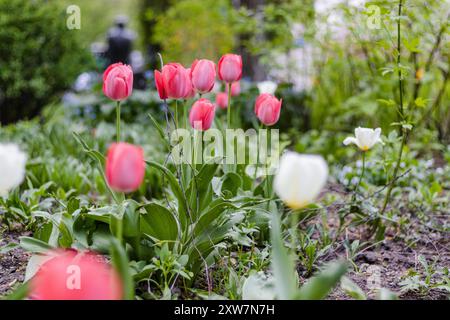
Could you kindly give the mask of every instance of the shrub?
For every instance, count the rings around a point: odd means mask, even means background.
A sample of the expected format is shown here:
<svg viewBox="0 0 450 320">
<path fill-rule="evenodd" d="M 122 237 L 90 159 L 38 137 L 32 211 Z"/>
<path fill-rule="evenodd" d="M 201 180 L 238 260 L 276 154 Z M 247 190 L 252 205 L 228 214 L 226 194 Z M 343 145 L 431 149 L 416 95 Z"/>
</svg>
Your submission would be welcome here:
<svg viewBox="0 0 450 320">
<path fill-rule="evenodd" d="M 64 89 L 68 88 L 76 76 L 89 61 L 89 54 L 80 48 L 76 30 L 69 31 L 66 26 L 66 15 L 62 7 L 53 2 L 41 0 L 32 1 L 26 0 L 0 0 L 0 109 L 0 123 L 7 123 L 14 122 L 20 119 L 34 117 L 39 113 L 43 106 L 51 102 L 54 97 Z"/>
</svg>

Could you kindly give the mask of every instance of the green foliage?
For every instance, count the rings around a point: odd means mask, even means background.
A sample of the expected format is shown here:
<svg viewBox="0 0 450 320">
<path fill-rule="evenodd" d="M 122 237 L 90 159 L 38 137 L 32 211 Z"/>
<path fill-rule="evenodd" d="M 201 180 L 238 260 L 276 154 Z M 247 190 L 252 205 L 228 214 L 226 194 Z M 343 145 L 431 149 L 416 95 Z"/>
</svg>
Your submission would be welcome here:
<svg viewBox="0 0 450 320">
<path fill-rule="evenodd" d="M 230 52 L 234 46 L 234 36 L 231 26 L 231 9 L 228 1 L 219 0 L 182 0 L 175 3 L 163 14 L 157 18 L 157 23 L 154 29 L 154 35 L 153 40 L 162 46 L 164 56 L 167 61 L 178 61 L 185 64 L 190 64 L 196 58 L 207 58 L 217 62 L 222 54 Z"/>
<path fill-rule="evenodd" d="M 86 66 L 90 59 L 88 53 L 81 49 L 76 31 L 69 31 L 65 24 L 65 9 L 54 1 L 2 0 L 0 4 L 0 41 L 2 45 L 0 49 L 0 104 L 1 108 L 0 119 L 2 123 L 13 122 L 23 118 L 30 118 L 37 115 L 43 106 L 50 102 L 63 90 L 69 87 L 75 78 Z"/>
</svg>

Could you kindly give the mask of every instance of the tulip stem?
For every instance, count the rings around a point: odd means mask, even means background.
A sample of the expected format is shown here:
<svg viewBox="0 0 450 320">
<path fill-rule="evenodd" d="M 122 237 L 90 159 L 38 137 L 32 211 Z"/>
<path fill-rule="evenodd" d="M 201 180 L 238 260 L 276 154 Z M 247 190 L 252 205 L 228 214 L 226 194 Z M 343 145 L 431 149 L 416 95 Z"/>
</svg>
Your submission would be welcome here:
<svg viewBox="0 0 450 320">
<path fill-rule="evenodd" d="M 398 72 L 399 94 L 399 111 L 400 122 L 404 122 L 405 118 L 403 102 L 404 89 L 403 84 L 403 77 L 402 72 L 400 68 L 401 64 L 401 18 L 402 12 L 403 0 L 399 0 L 398 14 L 397 27 L 397 62 Z M 392 190 L 397 179 L 398 172 L 400 167 L 403 153 L 403 149 L 406 144 L 407 140 L 407 133 L 404 127 L 401 127 L 400 130 L 402 137 L 401 145 L 400 146 L 397 159 L 392 178 L 391 182 L 387 191 L 386 195 L 380 215 L 383 215 L 385 211 L 390 200 Z M 375 225 L 378 227 L 379 221 L 379 217 Z"/>
<path fill-rule="evenodd" d="M 120 101 L 117 101 L 116 108 L 116 139 L 117 143 L 119 143 L 121 139 L 120 127 L 121 117 L 121 106 Z"/>
<path fill-rule="evenodd" d="M 228 89 L 228 96 L 227 117 L 227 129 L 231 129 L 231 88 L 232 84 L 231 83 L 227 83 Z"/>
<path fill-rule="evenodd" d="M 360 176 L 358 182 L 355 187 L 353 197 L 353 201 L 357 200 L 356 199 L 356 195 L 360 186 L 362 180 L 365 172 L 366 152 L 362 152 L 362 171 Z"/>
<path fill-rule="evenodd" d="M 178 106 L 178 100 L 175 100 L 175 122 L 176 128 L 174 129 L 178 129 L 179 125 L 179 121 L 178 114 L 179 113 Z"/>
</svg>

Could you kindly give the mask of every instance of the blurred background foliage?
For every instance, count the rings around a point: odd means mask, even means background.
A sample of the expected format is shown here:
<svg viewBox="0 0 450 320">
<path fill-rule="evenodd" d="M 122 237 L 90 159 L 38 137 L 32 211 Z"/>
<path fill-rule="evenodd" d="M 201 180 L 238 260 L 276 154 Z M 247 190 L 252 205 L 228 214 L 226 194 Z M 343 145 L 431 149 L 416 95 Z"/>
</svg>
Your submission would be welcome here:
<svg viewBox="0 0 450 320">
<path fill-rule="evenodd" d="M 233 51 L 242 55 L 244 60 L 244 79 L 249 83 L 236 103 L 241 105 L 244 123 L 251 113 L 256 93 L 255 82 L 270 79 L 280 84 L 277 94 L 284 99 L 284 110 L 279 127 L 295 136 L 312 129 L 333 132 L 349 132 L 356 126 L 381 126 L 384 132 L 389 132 L 396 117 L 396 106 L 399 101 L 396 76 L 396 1 L 256 0 L 96 0 L 31 1 L 21 0 L 0 0 L 0 44 L 0 98 L 3 120 L 6 109 L 10 118 L 34 117 L 44 105 L 48 104 L 73 83 L 76 75 L 87 69 L 101 73 L 105 66 L 89 64 L 89 49 L 93 42 L 105 42 L 105 36 L 118 13 L 126 15 L 130 18 L 129 27 L 138 34 L 134 47 L 142 52 L 145 62 L 147 88 L 153 89 L 151 70 L 159 67 L 158 51 L 162 54 L 166 62 L 179 61 L 189 66 L 194 58 L 207 58 L 217 61 L 222 54 Z M 412 123 L 424 130 L 433 130 L 436 138 L 443 142 L 450 142 L 449 73 L 449 3 L 437 0 L 422 1 L 406 0 L 403 17 L 402 61 L 407 107 L 412 110 Z M 81 9 L 82 29 L 68 32 L 65 27 L 65 6 L 76 3 Z M 368 21 L 373 13 L 369 9 L 373 4 L 380 8 L 381 19 L 379 28 L 369 28 Z M 98 95 L 101 87 L 97 84 L 93 93 Z M 418 130 L 417 135 L 429 136 Z M 148 110 L 148 105 L 143 105 L 141 110 Z M 153 101 L 147 97 L 141 101 Z M 153 107 L 159 107 L 156 100 Z"/>
<path fill-rule="evenodd" d="M 8 123 L 23 118 L 30 118 L 36 116 L 45 104 L 51 103 L 57 94 L 71 85 L 78 74 L 90 66 L 92 59 L 88 52 L 82 49 L 79 37 L 67 30 L 65 26 L 65 9 L 58 2 L 38 0 L 34 1 L 24 0 L 0 0 L 0 123 Z"/>
</svg>

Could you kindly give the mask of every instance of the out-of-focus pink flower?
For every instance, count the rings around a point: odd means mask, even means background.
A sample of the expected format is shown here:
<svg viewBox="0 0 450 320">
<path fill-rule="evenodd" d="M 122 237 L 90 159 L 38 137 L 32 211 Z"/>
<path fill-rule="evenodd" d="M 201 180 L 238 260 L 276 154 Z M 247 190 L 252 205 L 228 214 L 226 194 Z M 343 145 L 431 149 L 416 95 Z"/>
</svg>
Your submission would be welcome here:
<svg viewBox="0 0 450 320">
<path fill-rule="evenodd" d="M 123 298 L 121 281 L 115 270 L 109 266 L 101 256 L 90 252 L 78 252 L 74 250 L 57 250 L 48 253 L 50 259 L 42 264 L 30 283 L 30 298 L 40 300 L 119 300 Z"/>
<path fill-rule="evenodd" d="M 126 143 L 114 143 L 109 148 L 106 161 L 106 176 L 108 184 L 114 191 L 128 193 L 137 190 L 143 181 L 145 174 L 145 166 L 143 149 L 141 147 Z"/>
<path fill-rule="evenodd" d="M 216 95 L 216 105 L 223 109 L 226 109 L 228 106 L 228 94 L 224 92 L 221 92 Z"/>
<path fill-rule="evenodd" d="M 195 102 L 191 109 L 189 116 L 189 120 L 192 127 L 197 130 L 204 131 L 208 130 L 211 126 L 213 122 L 215 114 L 215 107 L 208 99 L 202 98 Z"/>
<path fill-rule="evenodd" d="M 215 82 L 216 74 L 215 63 L 209 60 L 205 59 L 195 60 L 191 67 L 191 78 L 193 87 L 200 93 L 205 93 L 209 92 L 213 89 Z"/>
<path fill-rule="evenodd" d="M 116 101 L 120 101 L 126 99 L 131 95 L 133 87 L 133 72 L 130 66 L 120 63 L 116 63 L 109 66 L 105 71 L 103 75 L 103 91 L 106 96 L 111 99 Z"/>
<path fill-rule="evenodd" d="M 271 126 L 278 122 L 280 115 L 281 108 L 282 104 L 282 100 L 278 100 L 277 98 L 270 94 L 265 93 L 258 96 L 256 100 L 255 107 L 255 113 L 259 120 L 264 124 L 268 126 Z"/>
<path fill-rule="evenodd" d="M 239 95 L 241 91 L 240 82 L 233 82 L 231 86 L 231 95 L 233 96 L 237 96 Z M 228 86 L 225 86 L 225 92 L 228 93 Z"/>
<path fill-rule="evenodd" d="M 218 69 L 219 79 L 227 83 L 235 82 L 240 80 L 242 76 L 242 59 L 240 55 L 232 54 L 227 54 L 222 56 L 218 64 Z"/>
</svg>

